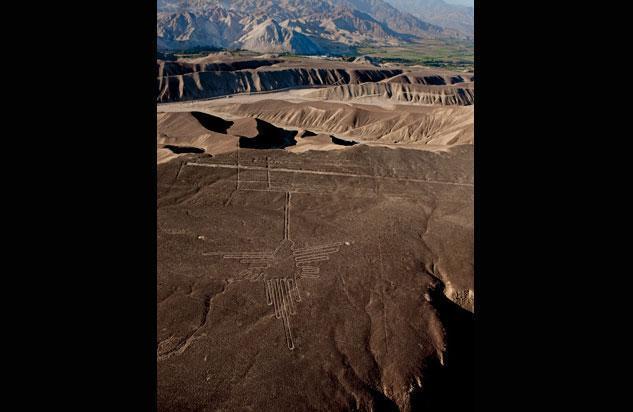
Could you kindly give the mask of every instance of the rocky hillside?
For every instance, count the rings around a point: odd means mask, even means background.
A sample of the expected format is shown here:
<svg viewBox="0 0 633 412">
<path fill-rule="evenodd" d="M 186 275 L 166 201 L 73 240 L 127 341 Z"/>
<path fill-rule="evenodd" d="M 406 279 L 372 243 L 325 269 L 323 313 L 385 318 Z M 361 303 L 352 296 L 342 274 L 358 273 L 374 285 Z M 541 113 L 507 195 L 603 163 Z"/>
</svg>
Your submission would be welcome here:
<svg viewBox="0 0 633 412">
<path fill-rule="evenodd" d="M 159 50 L 180 50 L 198 47 L 239 48 L 264 52 L 289 52 L 297 54 L 319 54 L 344 50 L 348 47 L 369 43 L 376 46 L 394 45 L 417 39 L 460 36 L 457 32 L 431 24 L 400 10 L 381 0 L 238 0 L 234 1 L 212 0 L 159 0 L 158 5 L 157 32 Z"/>
<path fill-rule="evenodd" d="M 255 118 L 286 127 L 300 128 L 316 131 L 327 131 L 354 141 L 400 144 L 453 145 L 474 143 L 473 108 L 460 106 L 447 107 L 439 106 L 422 106 L 413 111 L 402 108 L 397 111 L 383 109 L 375 106 L 361 107 L 351 107 L 345 104 L 330 102 L 295 103 L 275 100 L 264 100 L 254 103 L 232 103 L 215 107 L 216 111 L 236 116 Z"/>
<path fill-rule="evenodd" d="M 300 88 L 320 88 L 309 95 L 314 98 L 330 100 L 342 100 L 367 99 L 378 97 L 396 102 L 419 104 L 454 105 L 465 106 L 474 104 L 474 75 L 435 69 L 407 69 L 399 67 L 382 67 L 369 63 L 355 63 L 318 59 L 294 59 L 267 57 L 251 58 L 244 57 L 236 58 L 219 54 L 211 54 L 204 58 L 171 61 L 157 60 L 157 102 L 161 103 L 213 98 L 237 94 L 258 93 Z"/>
<path fill-rule="evenodd" d="M 386 0 L 391 4 L 400 10 L 405 11 L 427 22 L 446 28 L 455 29 L 469 36 L 474 36 L 474 8 L 462 5 L 449 4 L 442 0 Z"/>
<path fill-rule="evenodd" d="M 210 71 L 194 72 L 176 75 L 164 75 L 159 78 L 159 87 L 158 102 L 164 102 L 199 99 L 230 95 L 238 93 L 249 93 L 270 91 L 301 87 L 336 85 L 345 84 L 359 84 L 365 82 L 383 80 L 401 73 L 401 70 L 379 69 L 312 68 L 308 67 L 280 67 L 268 70 L 249 69 L 232 71 Z M 165 63 L 159 63 L 159 70 L 164 72 L 160 65 Z"/>
<path fill-rule="evenodd" d="M 472 85 L 458 86 L 433 86 L 414 84 L 376 82 L 378 83 L 350 84 L 317 90 L 305 96 L 309 97 L 318 98 L 325 100 L 356 100 L 360 98 L 370 99 L 376 97 L 384 99 L 388 99 L 400 103 L 408 103 L 432 105 L 458 105 L 465 106 L 474 104 L 474 88 Z"/>
<path fill-rule="evenodd" d="M 252 22 L 245 30 L 246 34 L 241 37 L 238 41 L 242 48 L 249 50 L 255 50 L 263 52 L 277 52 L 290 51 L 299 54 L 317 54 L 323 52 L 322 48 L 308 37 L 301 33 L 281 26 L 274 20 L 269 18 L 260 23 Z"/>
</svg>

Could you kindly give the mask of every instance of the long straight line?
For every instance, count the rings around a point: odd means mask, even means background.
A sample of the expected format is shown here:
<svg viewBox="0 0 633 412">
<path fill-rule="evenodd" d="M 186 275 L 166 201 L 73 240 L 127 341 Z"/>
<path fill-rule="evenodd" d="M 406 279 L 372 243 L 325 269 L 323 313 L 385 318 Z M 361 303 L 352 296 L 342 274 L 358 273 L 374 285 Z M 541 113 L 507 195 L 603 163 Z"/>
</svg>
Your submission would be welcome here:
<svg viewBox="0 0 633 412">
<path fill-rule="evenodd" d="M 382 254 L 381 241 L 379 237 L 378 242 L 379 256 L 381 283 L 381 297 L 383 312 L 383 326 L 384 334 L 385 350 L 388 355 L 388 334 L 386 324 L 387 326 L 387 317 L 384 292 L 385 292 L 385 283 L 383 261 Z"/>
<path fill-rule="evenodd" d="M 318 249 L 307 251 L 301 253 L 293 252 L 293 255 L 297 258 L 307 257 L 316 255 L 323 254 L 338 252 L 340 248 L 336 247 L 332 247 L 330 248 L 326 248 Z"/>
<path fill-rule="evenodd" d="M 266 158 L 267 162 L 267 186 L 270 191 L 271 188 L 271 183 L 270 166 L 270 158 L 268 157 Z"/>
<path fill-rule="evenodd" d="M 290 192 L 286 192 L 285 200 L 286 200 L 285 204 L 284 215 L 285 219 L 284 220 L 284 239 L 286 240 L 290 240 L 289 227 L 289 218 L 290 196 Z"/>
<path fill-rule="evenodd" d="M 239 174 L 240 167 L 239 152 L 239 141 L 237 145 L 236 156 L 236 161 L 237 177 L 236 190 L 239 190 L 240 183 Z"/>
<path fill-rule="evenodd" d="M 362 174 L 309 170 L 305 170 L 281 168 L 271 168 L 270 171 L 305 174 L 351 177 L 377 179 L 384 179 L 402 181 L 407 181 L 432 184 L 437 184 L 472 187 L 473 183 L 463 183 L 431 180 L 411 178 L 385 176 Z M 237 169 L 239 174 L 239 169 L 250 170 L 256 170 L 265 171 L 269 168 L 264 167 L 221 164 L 203 163 L 189 162 L 185 165 L 190 166 L 217 168 Z"/>
</svg>

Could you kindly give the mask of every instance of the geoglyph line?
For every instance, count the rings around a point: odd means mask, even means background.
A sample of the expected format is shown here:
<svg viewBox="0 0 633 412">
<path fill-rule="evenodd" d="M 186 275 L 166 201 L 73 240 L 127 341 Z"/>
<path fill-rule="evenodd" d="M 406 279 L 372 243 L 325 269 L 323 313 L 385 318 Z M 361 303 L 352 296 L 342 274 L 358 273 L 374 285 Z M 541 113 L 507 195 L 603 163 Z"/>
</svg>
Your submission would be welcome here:
<svg viewBox="0 0 633 412">
<path fill-rule="evenodd" d="M 287 296 L 291 315 L 295 315 L 297 313 L 296 312 L 292 298 L 290 294 L 290 288 L 288 284 L 288 280 L 287 279 L 283 279 L 282 281 L 282 285 L 285 290 Z"/>
<path fill-rule="evenodd" d="M 289 216 L 290 200 L 290 196 L 291 196 L 290 192 L 286 192 L 286 201 L 284 211 L 284 239 L 286 240 L 290 240 L 289 223 Z"/>
<path fill-rule="evenodd" d="M 287 281 L 291 291 L 293 291 L 294 290 L 296 294 L 295 300 L 297 301 L 295 302 L 301 302 L 301 299 L 297 281 L 296 280 L 291 278 L 292 279 L 288 279 Z M 290 286 L 291 282 L 293 285 L 294 286 Z"/>
<path fill-rule="evenodd" d="M 275 318 L 282 320 L 287 346 L 291 351 L 295 348 L 290 321 L 290 316 L 297 314 L 293 301 L 292 293 L 296 286 L 296 282 L 293 283 L 294 287 L 290 286 L 291 279 L 285 278 L 277 278 L 273 279 L 269 279 L 265 281 L 267 305 L 274 307 Z M 298 303 L 300 300 L 297 288 L 296 289 L 297 296 L 294 298 Z"/>
<path fill-rule="evenodd" d="M 290 240 L 290 211 L 292 191 L 285 191 L 284 220 L 284 239 L 274 251 L 257 251 L 241 252 L 231 251 L 202 253 L 208 256 L 220 256 L 224 259 L 232 259 L 249 266 L 238 274 L 239 280 L 248 280 L 252 282 L 260 281 L 264 283 L 267 306 L 273 306 L 275 319 L 281 319 L 288 349 L 293 350 L 295 347 L 290 318 L 298 313 L 295 302 L 301 302 L 298 280 L 302 278 L 311 279 L 320 279 L 320 270 L 316 262 L 328 261 L 330 254 L 339 252 L 341 245 L 350 245 L 350 242 L 338 242 L 294 249 L 294 242 Z M 270 277 L 271 273 L 265 273 L 273 268 L 277 258 L 281 261 L 292 256 L 296 269 L 286 274 L 286 277 Z M 239 170 L 240 166 L 232 166 Z M 236 190 L 244 190 L 240 188 Z"/>
<path fill-rule="evenodd" d="M 342 242 L 337 242 L 335 243 L 315 246 L 313 247 L 301 248 L 293 250 L 293 254 L 295 259 L 295 266 L 301 269 L 300 276 L 307 278 L 319 278 L 319 267 L 313 266 L 315 262 L 329 261 L 329 255 L 335 253 L 339 252 Z"/>
<path fill-rule="evenodd" d="M 268 157 L 266 157 L 267 163 L 267 177 L 268 189 L 271 189 L 271 182 L 270 165 L 270 158 Z"/>
<path fill-rule="evenodd" d="M 388 342 L 387 321 L 387 317 L 385 301 L 385 284 L 384 286 L 385 281 L 381 243 L 380 237 L 378 241 L 379 259 L 379 269 L 381 280 L 380 289 L 382 306 L 383 316 L 383 324 L 384 338 L 385 350 L 388 354 Z"/>
<path fill-rule="evenodd" d="M 298 265 L 304 263 L 319 261 L 325 261 L 329 260 L 329 257 L 327 256 L 315 256 L 313 257 L 306 258 L 300 259 L 302 260 L 296 259 L 297 266 Z"/>
<path fill-rule="evenodd" d="M 311 247 L 298 248 L 293 250 L 293 254 L 298 255 L 296 254 L 301 254 L 307 252 L 311 252 L 322 249 L 327 249 L 343 245 L 343 242 L 336 242 L 334 243 L 328 244 Z"/>
<path fill-rule="evenodd" d="M 401 181 L 407 181 L 419 183 L 438 184 L 470 187 L 475 186 L 471 183 L 466 183 L 439 181 L 413 178 L 390 176 L 386 176 L 363 174 L 348 173 L 324 171 L 281 168 L 271 168 L 270 171 L 292 173 L 306 174 L 360 178 L 383 179 Z M 215 168 L 221 168 L 238 169 L 238 188 L 239 186 L 239 170 L 260 170 L 265 171 L 269 169 L 265 167 L 221 164 L 189 162 L 188 161 L 187 166 L 193 166 Z"/>
</svg>

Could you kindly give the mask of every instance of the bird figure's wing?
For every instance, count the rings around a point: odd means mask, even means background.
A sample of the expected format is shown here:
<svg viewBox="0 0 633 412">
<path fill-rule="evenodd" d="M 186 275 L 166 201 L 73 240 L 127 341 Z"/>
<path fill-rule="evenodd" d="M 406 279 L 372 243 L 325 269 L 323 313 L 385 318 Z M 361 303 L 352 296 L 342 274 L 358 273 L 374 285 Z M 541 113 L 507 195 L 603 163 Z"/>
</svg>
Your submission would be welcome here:
<svg viewBox="0 0 633 412">
<path fill-rule="evenodd" d="M 263 270 L 271 266 L 274 258 L 274 252 L 230 252 L 222 255 L 223 259 L 232 259 L 239 260 L 239 263 L 247 265 L 249 267 L 241 271 L 238 275 L 239 278 L 253 281 L 257 281 L 263 274 Z"/>
<path fill-rule="evenodd" d="M 329 255 L 335 253 L 339 252 L 340 247 L 344 242 L 337 242 L 335 243 L 325 244 L 316 246 L 296 249 L 293 252 L 296 267 L 300 269 L 299 277 L 306 278 L 319 278 L 319 267 L 315 266 L 320 262 L 329 260 Z"/>
</svg>

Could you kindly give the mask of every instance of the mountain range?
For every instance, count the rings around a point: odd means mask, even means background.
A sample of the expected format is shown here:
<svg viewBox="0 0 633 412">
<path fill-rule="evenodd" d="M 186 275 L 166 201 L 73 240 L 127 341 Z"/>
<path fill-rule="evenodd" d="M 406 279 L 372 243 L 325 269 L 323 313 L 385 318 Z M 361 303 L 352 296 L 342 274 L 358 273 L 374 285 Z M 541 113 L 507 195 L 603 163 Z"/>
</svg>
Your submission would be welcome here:
<svg viewBox="0 0 633 412">
<path fill-rule="evenodd" d="M 394 6 L 401 2 L 404 9 L 406 1 L 390 0 L 394 5 L 381 0 L 159 0 L 157 4 L 157 42 L 159 50 L 180 50 L 200 47 L 254 50 L 260 52 L 288 52 L 298 54 L 347 53 L 355 46 L 364 45 L 380 46 L 397 45 L 411 41 L 432 38 L 466 38 L 470 36 L 467 23 L 441 25 L 428 22 L 420 17 L 403 11 Z M 441 7 L 428 15 L 436 21 L 441 22 Z M 445 6 L 460 8 L 437 0 Z M 435 0 L 417 0 L 431 4 Z M 420 9 L 411 7 L 411 11 L 417 13 Z"/>
<path fill-rule="evenodd" d="M 446 28 L 457 30 L 469 36 L 474 35 L 474 8 L 464 5 L 450 4 L 442 0 L 386 0 L 393 6 L 401 10 L 406 10 L 411 14 L 427 22 Z"/>
</svg>

